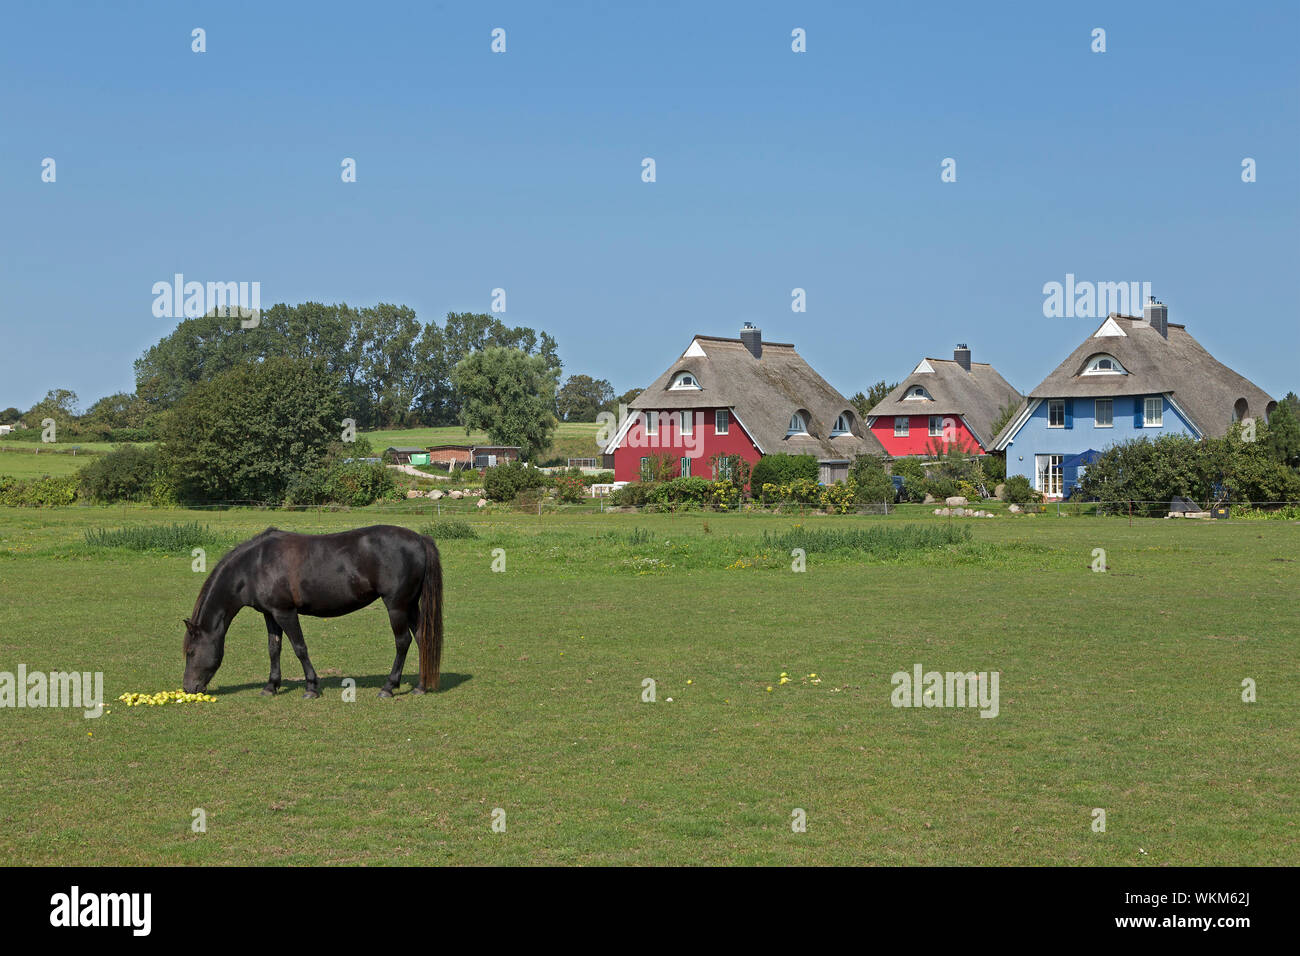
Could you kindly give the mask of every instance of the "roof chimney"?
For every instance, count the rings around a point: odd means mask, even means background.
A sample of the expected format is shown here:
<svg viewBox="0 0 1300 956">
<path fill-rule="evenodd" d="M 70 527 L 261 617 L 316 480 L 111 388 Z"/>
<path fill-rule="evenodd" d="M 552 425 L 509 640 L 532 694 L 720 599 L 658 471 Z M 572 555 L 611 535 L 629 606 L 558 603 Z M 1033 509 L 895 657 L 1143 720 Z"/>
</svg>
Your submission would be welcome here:
<svg viewBox="0 0 1300 956">
<path fill-rule="evenodd" d="M 1164 337 L 1168 338 L 1168 313 L 1166 305 L 1157 301 L 1154 296 L 1149 296 L 1148 300 L 1143 309 L 1143 319 Z"/>
<path fill-rule="evenodd" d="M 740 332 L 740 339 L 742 343 L 751 353 L 756 359 L 761 358 L 762 350 L 761 329 L 757 328 L 750 322 L 745 322 L 743 327 Z"/>
<path fill-rule="evenodd" d="M 971 368 L 971 352 L 966 343 L 959 343 L 954 351 L 954 361 L 962 367 L 966 372 L 970 372 Z"/>
</svg>

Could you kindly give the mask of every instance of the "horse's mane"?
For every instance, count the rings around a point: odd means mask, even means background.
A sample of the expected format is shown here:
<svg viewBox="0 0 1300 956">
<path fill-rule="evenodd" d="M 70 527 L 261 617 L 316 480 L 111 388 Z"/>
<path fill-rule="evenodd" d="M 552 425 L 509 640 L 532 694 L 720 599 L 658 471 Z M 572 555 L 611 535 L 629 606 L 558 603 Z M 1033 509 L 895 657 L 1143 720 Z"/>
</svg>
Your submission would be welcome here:
<svg viewBox="0 0 1300 956">
<path fill-rule="evenodd" d="M 204 580 L 192 611 L 190 620 L 196 622 L 200 619 L 203 608 L 212 588 L 213 583 L 225 566 L 239 556 L 245 553 L 253 545 L 259 543 L 270 534 L 279 532 L 279 529 L 272 526 L 251 538 L 238 544 L 223 556 Z M 190 630 L 187 626 L 185 643 L 188 647 Z"/>
</svg>

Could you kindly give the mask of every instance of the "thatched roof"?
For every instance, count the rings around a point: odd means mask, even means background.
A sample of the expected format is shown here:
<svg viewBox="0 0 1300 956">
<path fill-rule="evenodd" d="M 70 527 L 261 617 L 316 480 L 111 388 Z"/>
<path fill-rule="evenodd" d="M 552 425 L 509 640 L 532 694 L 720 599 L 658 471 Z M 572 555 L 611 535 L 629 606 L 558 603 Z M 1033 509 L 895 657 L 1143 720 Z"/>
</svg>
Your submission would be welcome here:
<svg viewBox="0 0 1300 956">
<path fill-rule="evenodd" d="M 667 411 L 693 408 L 729 408 L 763 453 L 813 454 L 820 460 L 850 460 L 864 454 L 884 454 L 884 449 L 860 419 L 852 404 L 812 369 L 791 344 L 762 342 L 757 359 L 740 339 L 696 335 L 690 346 L 666 371 L 629 404 L 632 410 Z M 787 437 L 788 424 L 794 412 L 803 412 L 809 434 Z M 699 389 L 669 389 L 677 374 L 688 370 L 698 381 Z M 835 437 L 829 436 L 837 416 L 847 414 L 852 433 Z"/>
<path fill-rule="evenodd" d="M 1004 408 L 1021 400 L 1021 395 L 990 364 L 972 362 L 969 371 L 956 361 L 926 357 L 911 374 L 870 411 L 869 416 L 944 415 L 963 418 L 985 450 L 991 448 L 992 428 Z M 905 395 L 916 385 L 922 386 L 929 395 L 929 399 L 904 399 Z"/>
<path fill-rule="evenodd" d="M 1232 424 L 1238 401 L 1244 399 L 1244 412 L 1240 417 L 1264 418 L 1270 413 L 1273 400 L 1262 389 L 1215 359 L 1180 324 L 1168 323 L 1167 338 L 1143 318 L 1113 314 L 1030 393 L 1021 411 L 1034 401 L 1049 398 L 1102 398 L 1119 396 L 1168 394 L 1204 437 L 1222 437 Z M 1116 358 L 1127 374 L 1082 374 L 1092 359 L 1102 353 Z M 997 447 L 1004 447 L 1022 417 L 1019 412 L 997 438 Z"/>
</svg>

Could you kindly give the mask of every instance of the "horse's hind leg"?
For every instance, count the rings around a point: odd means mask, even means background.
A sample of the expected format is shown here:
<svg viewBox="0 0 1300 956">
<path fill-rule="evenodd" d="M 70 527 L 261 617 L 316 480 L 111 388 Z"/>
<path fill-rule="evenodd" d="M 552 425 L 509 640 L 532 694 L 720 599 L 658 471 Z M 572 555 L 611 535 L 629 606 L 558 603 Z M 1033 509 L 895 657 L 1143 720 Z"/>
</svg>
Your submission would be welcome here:
<svg viewBox="0 0 1300 956">
<path fill-rule="evenodd" d="M 318 698 L 320 694 L 319 678 L 310 661 L 296 610 L 278 614 L 275 620 L 289 638 L 293 649 L 303 666 L 305 683 L 304 699 Z"/>
<path fill-rule="evenodd" d="M 265 695 L 275 695 L 281 683 L 280 659 L 283 630 L 270 613 L 264 613 L 268 634 L 268 648 L 270 660 L 270 671 L 267 683 L 261 692 Z"/>
<path fill-rule="evenodd" d="M 396 654 L 393 667 L 383 687 L 379 693 L 379 697 L 392 697 L 394 691 L 401 683 L 405 659 L 411 643 L 414 618 L 408 608 L 391 603 L 385 598 L 385 602 L 393 632 L 396 648 Z"/>
</svg>

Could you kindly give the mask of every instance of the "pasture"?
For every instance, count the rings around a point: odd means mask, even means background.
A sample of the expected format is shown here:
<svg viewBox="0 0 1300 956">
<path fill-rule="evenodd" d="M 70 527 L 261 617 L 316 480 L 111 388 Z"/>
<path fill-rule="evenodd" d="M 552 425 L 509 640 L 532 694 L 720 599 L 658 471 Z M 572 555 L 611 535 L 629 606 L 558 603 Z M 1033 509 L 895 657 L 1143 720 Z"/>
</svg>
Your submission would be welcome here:
<svg viewBox="0 0 1300 956">
<path fill-rule="evenodd" d="M 335 620 L 302 618 L 311 659 L 325 681 L 322 700 L 301 700 L 301 668 L 286 644 L 282 661 L 287 691 L 260 697 L 269 666 L 261 616 L 246 609 L 233 623 L 210 703 L 124 708 L 87 721 L 78 710 L 0 709 L 0 862 L 7 864 L 886 864 L 1298 864 L 1299 610 L 1300 529 L 1292 522 L 1187 522 L 1042 516 L 969 521 L 971 540 L 927 549 L 859 551 L 811 537 L 805 573 L 794 573 L 781 533 L 947 524 L 934 516 L 642 515 L 577 513 L 463 515 L 478 536 L 439 539 L 446 578 L 446 644 L 441 692 L 418 699 L 407 692 L 417 672 L 414 649 L 396 699 L 376 697 L 392 660 L 393 642 L 381 604 Z M 174 511 L 122 507 L 0 511 L 0 671 L 103 670 L 106 697 L 180 687 L 182 631 L 201 582 L 188 549 L 133 551 L 132 536 L 90 543 L 85 532 L 198 521 L 208 527 L 209 569 L 227 546 L 271 525 L 309 533 L 386 522 L 424 530 L 436 518 L 412 505 L 350 512 Z M 1000 672 L 1000 713 L 891 707 L 891 673 L 924 669 Z M 1257 681 L 1258 702 L 1242 703 L 1242 679 Z M 1105 548 L 1109 571 L 1093 573 L 1093 548 Z M 343 677 L 359 684 L 355 703 L 340 699 Z M 807 811 L 807 832 L 791 832 L 793 809 Z M 206 811 L 207 833 L 191 832 L 192 810 Z M 1092 832 L 1092 809 L 1106 809 L 1106 833 Z M 657 701 L 642 702 L 644 679 L 657 681 Z M 506 811 L 506 832 L 491 829 L 495 807 Z M 492 572 L 494 548 L 504 552 L 505 572 Z"/>
<path fill-rule="evenodd" d="M 430 426 L 405 429 L 379 430 L 361 433 L 370 441 L 375 452 L 380 453 L 389 446 L 425 447 L 436 444 L 489 444 L 490 440 L 485 433 L 466 434 L 465 428 L 460 426 Z M 560 422 L 552 436 L 551 445 L 535 457 L 539 462 L 553 457 L 601 458 L 601 449 L 596 441 L 598 426 L 593 422 Z"/>
</svg>

